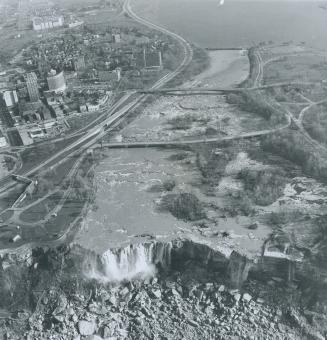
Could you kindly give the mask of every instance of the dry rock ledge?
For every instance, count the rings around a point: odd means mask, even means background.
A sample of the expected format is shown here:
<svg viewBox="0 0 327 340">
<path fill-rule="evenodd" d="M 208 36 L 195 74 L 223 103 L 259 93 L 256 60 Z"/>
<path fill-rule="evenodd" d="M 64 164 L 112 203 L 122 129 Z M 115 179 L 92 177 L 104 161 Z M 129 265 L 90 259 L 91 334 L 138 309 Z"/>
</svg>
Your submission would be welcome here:
<svg viewBox="0 0 327 340">
<path fill-rule="evenodd" d="M 183 240 L 170 244 L 156 244 L 151 257 L 158 270 L 154 277 L 136 277 L 132 280 L 115 283 L 102 280 L 90 279 L 86 273 L 90 264 L 96 267 L 96 272 L 105 275 L 106 271 L 103 261 L 99 256 L 77 246 L 54 249 L 35 249 L 22 254 L 7 254 L 1 258 L 1 312 L 4 316 L 0 319 L 2 336 L 9 339 L 167 339 L 325 339 L 326 314 L 300 308 L 301 292 L 295 286 L 296 281 L 288 282 L 284 270 L 273 271 L 271 267 L 265 268 L 239 254 L 232 253 L 229 259 L 206 245 Z M 170 249 L 169 264 L 159 262 L 166 246 Z M 148 242 L 144 247 L 150 247 Z"/>
</svg>

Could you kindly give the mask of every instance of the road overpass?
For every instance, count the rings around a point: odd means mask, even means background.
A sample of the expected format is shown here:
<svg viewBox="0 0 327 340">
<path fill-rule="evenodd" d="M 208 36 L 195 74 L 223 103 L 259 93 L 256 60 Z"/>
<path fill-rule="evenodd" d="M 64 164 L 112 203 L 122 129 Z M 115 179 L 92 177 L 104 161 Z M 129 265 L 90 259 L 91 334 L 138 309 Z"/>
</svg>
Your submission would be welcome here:
<svg viewBox="0 0 327 340">
<path fill-rule="evenodd" d="M 270 89 L 289 86 L 296 87 L 301 87 L 312 86 L 317 84 L 317 82 L 282 82 L 278 83 L 261 85 L 245 88 L 205 88 L 201 87 L 195 88 L 164 88 L 156 89 L 138 90 L 137 93 L 146 94 L 171 95 L 177 95 L 175 96 L 181 95 L 185 96 L 190 95 L 212 95 L 234 93 L 240 93 L 244 91 L 250 91 Z"/>
<path fill-rule="evenodd" d="M 139 93 L 146 94 L 168 95 L 169 96 L 173 95 L 176 96 L 200 95 L 215 95 L 219 94 L 238 93 L 244 90 L 245 89 L 239 88 L 192 88 L 188 89 L 182 88 L 163 88 L 165 89 L 149 90 L 142 90 L 138 91 Z"/>
<path fill-rule="evenodd" d="M 102 148 L 118 149 L 131 148 L 149 148 L 164 147 L 171 148 L 190 145 L 201 144 L 220 143 L 218 142 L 235 141 L 245 139 L 249 139 L 269 135 L 269 134 L 281 131 L 289 127 L 291 123 L 291 118 L 286 114 L 287 123 L 283 125 L 276 128 L 262 130 L 244 133 L 243 134 L 233 135 L 222 137 L 215 137 L 207 138 L 203 137 L 186 140 L 158 141 L 129 142 L 113 143 L 101 143 L 97 144 L 92 147 L 93 149 Z"/>
</svg>

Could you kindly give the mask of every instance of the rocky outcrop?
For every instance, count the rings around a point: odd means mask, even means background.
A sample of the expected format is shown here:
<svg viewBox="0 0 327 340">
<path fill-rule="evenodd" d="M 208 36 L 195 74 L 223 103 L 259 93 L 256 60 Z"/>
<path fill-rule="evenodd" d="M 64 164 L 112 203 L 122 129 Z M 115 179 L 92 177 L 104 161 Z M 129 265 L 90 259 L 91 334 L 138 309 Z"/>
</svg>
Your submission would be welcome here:
<svg viewBox="0 0 327 340">
<path fill-rule="evenodd" d="M 241 288 L 244 282 L 247 280 L 248 276 L 250 270 L 253 265 L 253 262 L 246 257 L 236 252 L 233 252 L 230 257 L 228 267 L 228 276 L 230 280 L 231 285 L 238 288 Z"/>
</svg>

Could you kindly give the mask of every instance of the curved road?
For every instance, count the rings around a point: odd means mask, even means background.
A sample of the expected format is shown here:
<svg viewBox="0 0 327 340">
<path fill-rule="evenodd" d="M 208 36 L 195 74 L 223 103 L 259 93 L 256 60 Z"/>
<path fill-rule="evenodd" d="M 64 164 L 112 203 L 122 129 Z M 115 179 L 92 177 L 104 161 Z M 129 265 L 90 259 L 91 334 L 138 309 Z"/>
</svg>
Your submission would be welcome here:
<svg viewBox="0 0 327 340">
<path fill-rule="evenodd" d="M 191 61 L 193 57 L 193 51 L 191 45 L 182 37 L 175 33 L 170 31 L 167 29 L 153 23 L 145 19 L 138 16 L 132 9 L 130 4 L 130 0 L 126 0 L 123 7 L 124 11 L 133 19 L 141 24 L 165 34 L 172 37 L 174 39 L 180 44 L 183 50 L 184 57 L 183 60 L 177 69 L 164 77 L 155 84 L 150 90 L 155 90 L 167 83 L 174 78 L 180 73 L 188 66 Z"/>
</svg>

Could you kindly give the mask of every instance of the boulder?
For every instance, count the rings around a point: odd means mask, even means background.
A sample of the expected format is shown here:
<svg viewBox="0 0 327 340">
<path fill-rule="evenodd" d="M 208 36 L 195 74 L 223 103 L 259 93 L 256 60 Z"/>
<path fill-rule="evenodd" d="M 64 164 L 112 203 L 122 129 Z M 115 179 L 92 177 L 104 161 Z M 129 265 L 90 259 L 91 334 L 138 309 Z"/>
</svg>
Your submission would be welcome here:
<svg viewBox="0 0 327 340">
<path fill-rule="evenodd" d="M 225 286 L 224 285 L 220 285 L 218 289 L 219 292 L 224 292 L 225 290 Z"/>
<path fill-rule="evenodd" d="M 114 332 L 115 325 L 113 323 L 112 325 L 108 325 L 104 326 L 101 333 L 105 339 L 109 338 L 113 336 Z"/>
<path fill-rule="evenodd" d="M 250 302 L 252 300 L 252 296 L 250 294 L 246 293 L 244 293 L 242 298 L 244 302 L 245 301 L 246 302 Z"/>
<path fill-rule="evenodd" d="M 92 313 L 100 315 L 103 315 L 107 313 L 107 309 L 103 306 L 100 304 L 93 302 L 88 306 L 88 310 Z"/>
<path fill-rule="evenodd" d="M 241 298 L 241 294 L 237 293 L 233 295 L 235 301 L 238 302 L 239 302 Z"/>
<path fill-rule="evenodd" d="M 80 320 L 78 323 L 78 329 L 80 334 L 85 336 L 92 335 L 94 334 L 96 329 L 96 325 L 94 321 L 92 321 Z"/>
<path fill-rule="evenodd" d="M 152 285 L 154 285 L 158 283 L 158 278 L 156 277 L 155 276 L 152 280 Z"/>
<path fill-rule="evenodd" d="M 213 289 L 214 288 L 214 284 L 212 283 L 206 283 L 205 288 L 206 291 L 209 291 Z"/>
<path fill-rule="evenodd" d="M 68 303 L 66 296 L 62 294 L 63 295 L 59 295 L 55 304 L 55 309 L 53 311 L 53 315 L 61 314 L 66 311 Z"/>
<path fill-rule="evenodd" d="M 179 293 L 176 289 L 172 288 L 171 291 L 172 295 L 177 296 L 179 296 Z"/>
<path fill-rule="evenodd" d="M 63 323 L 65 319 L 65 316 L 61 314 L 60 315 L 56 315 L 54 316 L 54 320 L 59 323 Z"/>
<path fill-rule="evenodd" d="M 134 295 L 130 292 L 126 295 L 125 295 L 123 299 L 126 304 L 127 304 L 132 300 L 133 296 Z"/>
<path fill-rule="evenodd" d="M 120 294 L 122 297 L 126 296 L 129 292 L 129 291 L 128 287 L 124 287 L 120 292 Z"/>
<path fill-rule="evenodd" d="M 254 223 L 248 226 L 248 229 L 253 230 L 254 230 L 258 229 L 258 225 L 259 226 L 257 222 Z"/>
<path fill-rule="evenodd" d="M 161 299 L 162 295 L 161 291 L 159 290 L 161 289 L 155 289 L 151 290 L 149 295 L 153 298 L 156 299 Z"/>
<path fill-rule="evenodd" d="M 199 324 L 195 321 L 191 319 L 188 319 L 187 321 L 190 325 L 195 327 L 199 327 Z"/>
<path fill-rule="evenodd" d="M 117 300 L 116 296 L 113 295 L 109 297 L 108 300 L 110 304 L 115 306 L 117 304 Z"/>
</svg>

